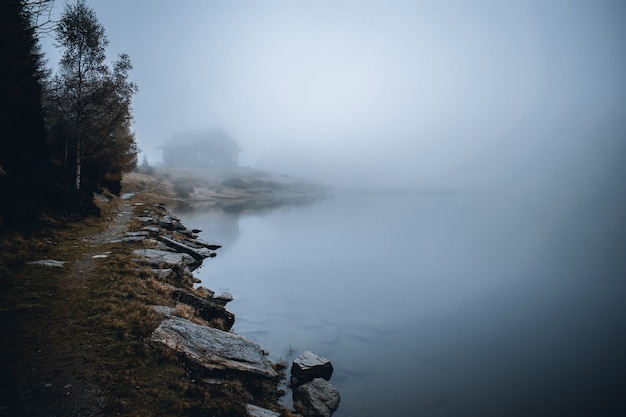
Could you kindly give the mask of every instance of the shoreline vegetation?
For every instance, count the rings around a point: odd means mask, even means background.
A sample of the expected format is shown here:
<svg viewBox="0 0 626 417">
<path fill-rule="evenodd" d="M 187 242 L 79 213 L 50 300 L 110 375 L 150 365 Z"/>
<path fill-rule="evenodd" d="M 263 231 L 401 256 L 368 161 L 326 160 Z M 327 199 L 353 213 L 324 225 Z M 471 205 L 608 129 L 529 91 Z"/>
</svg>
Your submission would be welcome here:
<svg viewBox="0 0 626 417">
<path fill-rule="evenodd" d="M 328 196 L 331 190 L 328 186 L 295 178 L 288 175 L 277 175 L 248 168 L 242 168 L 225 172 L 216 172 L 205 170 L 186 170 L 170 168 L 138 168 L 135 172 L 126 174 L 122 182 L 124 193 L 140 192 L 159 196 L 172 208 L 178 207 L 199 206 L 206 208 L 213 207 L 231 211 L 262 210 L 289 204 L 305 204 Z"/>
<path fill-rule="evenodd" d="M 210 289 L 194 287 L 193 274 L 181 271 L 165 279 L 154 270 L 178 268 L 160 268 L 137 261 L 137 250 L 150 251 L 171 239 L 193 245 L 194 232 L 185 229 L 169 230 L 163 222 L 174 206 L 189 205 L 215 206 L 227 210 L 263 209 L 285 204 L 299 204 L 326 196 L 328 190 L 322 186 L 290 178 L 246 170 L 219 176 L 157 170 L 150 174 L 134 172 L 123 177 L 121 197 L 98 194 L 93 199 L 102 214 L 74 222 L 46 218 L 45 226 L 35 233 L 7 233 L 0 237 L 0 316 L 3 332 L 0 352 L 3 356 L 0 391 L 0 416 L 109 416 L 247 416 L 261 407 L 283 417 L 298 415 L 278 402 L 283 395 L 288 365 L 285 360 L 272 364 L 271 377 L 202 366 L 184 354 L 155 341 L 153 335 L 164 321 L 164 311 L 153 306 L 167 307 L 166 316 L 198 325 L 227 330 L 230 314 L 225 308 L 213 305 L 217 300 Z M 219 313 L 213 320 L 205 315 L 207 299 Z M 207 243 L 203 257 L 215 256 L 209 248 L 220 250 Z M 146 223 L 146 218 L 154 218 L 161 233 Z"/>
</svg>

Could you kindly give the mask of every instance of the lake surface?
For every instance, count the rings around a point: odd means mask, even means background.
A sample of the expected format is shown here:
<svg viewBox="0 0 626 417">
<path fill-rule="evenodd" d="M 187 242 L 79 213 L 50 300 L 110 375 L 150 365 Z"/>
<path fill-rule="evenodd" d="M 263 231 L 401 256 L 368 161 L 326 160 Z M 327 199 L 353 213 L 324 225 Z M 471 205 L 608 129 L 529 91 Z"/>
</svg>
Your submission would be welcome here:
<svg viewBox="0 0 626 417">
<path fill-rule="evenodd" d="M 292 359 L 304 350 L 311 350 L 331 360 L 335 369 L 332 380 L 343 398 L 336 416 L 521 416 L 626 415 L 624 403 L 618 400 L 625 391 L 626 369 L 626 235 L 624 201 L 606 201 L 600 196 L 574 194 L 561 200 L 536 198 L 501 190 L 475 192 L 421 192 L 402 194 L 340 195 L 308 205 L 282 207 L 261 212 L 228 213 L 218 210 L 200 209 L 180 215 L 187 226 L 202 229 L 201 238 L 223 245 L 216 258 L 207 260 L 197 274 L 205 286 L 216 291 L 229 290 L 236 298 L 228 307 L 236 316 L 235 331 L 260 344 L 275 359 Z"/>
</svg>

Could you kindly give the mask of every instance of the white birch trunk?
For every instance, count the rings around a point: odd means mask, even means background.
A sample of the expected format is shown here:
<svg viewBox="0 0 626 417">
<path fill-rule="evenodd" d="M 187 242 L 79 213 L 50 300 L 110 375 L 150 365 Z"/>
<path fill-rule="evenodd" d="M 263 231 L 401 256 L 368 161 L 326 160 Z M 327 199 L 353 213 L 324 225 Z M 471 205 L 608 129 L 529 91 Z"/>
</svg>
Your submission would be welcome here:
<svg viewBox="0 0 626 417">
<path fill-rule="evenodd" d="M 77 190 L 80 189 L 81 177 L 81 145 L 80 141 L 81 140 L 77 141 L 76 162 L 76 172 L 75 183 L 75 187 Z"/>
</svg>

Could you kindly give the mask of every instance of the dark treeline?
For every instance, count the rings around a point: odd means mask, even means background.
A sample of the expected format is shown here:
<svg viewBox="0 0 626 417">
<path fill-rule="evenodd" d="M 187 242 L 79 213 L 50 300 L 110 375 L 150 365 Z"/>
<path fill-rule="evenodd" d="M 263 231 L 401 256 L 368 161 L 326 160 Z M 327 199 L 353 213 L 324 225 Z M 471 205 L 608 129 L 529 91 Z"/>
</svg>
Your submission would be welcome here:
<svg viewBox="0 0 626 417">
<path fill-rule="evenodd" d="M 103 27 L 98 21 L 93 10 L 82 0 L 66 5 L 59 22 L 48 22 L 46 29 L 54 34 L 63 54 L 58 73 L 53 75 L 44 67 L 37 36 L 42 22 L 35 22 L 34 13 L 52 7 L 52 0 L 2 0 L 0 7 L 0 229 L 9 226 L 33 226 L 42 210 L 67 215 L 80 216 L 97 211 L 92 201 L 93 192 L 105 189 L 119 194 L 121 177 L 136 166 L 137 147 L 131 127 L 132 121 L 131 100 L 137 89 L 136 85 L 128 81 L 128 73 L 132 68 L 129 57 L 123 53 L 111 68 L 105 63 L 105 50 L 108 43 Z"/>
</svg>

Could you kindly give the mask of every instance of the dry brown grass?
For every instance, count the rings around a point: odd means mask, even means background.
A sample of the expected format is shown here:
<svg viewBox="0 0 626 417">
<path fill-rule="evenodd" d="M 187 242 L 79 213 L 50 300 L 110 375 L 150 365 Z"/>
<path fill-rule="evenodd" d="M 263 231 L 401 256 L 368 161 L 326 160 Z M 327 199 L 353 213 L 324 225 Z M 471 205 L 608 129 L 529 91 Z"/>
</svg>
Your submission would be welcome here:
<svg viewBox="0 0 626 417">
<path fill-rule="evenodd" d="M 182 202 L 173 189 L 173 185 L 168 179 L 161 176 L 149 175 L 132 172 L 125 175 L 122 181 L 123 191 L 129 193 L 138 192 L 142 193 L 142 201 L 149 203 L 178 203 Z"/>
<path fill-rule="evenodd" d="M 208 385 L 198 382 L 209 375 L 171 351 L 151 344 L 148 339 L 162 318 L 151 305 L 175 305 L 170 296 L 171 288 L 153 279 L 149 268 L 141 267 L 132 261 L 132 244 L 118 243 L 102 244 L 96 250 L 91 243 L 94 237 L 106 230 L 108 220 L 114 216 L 118 201 L 103 208 L 104 216 L 68 225 L 55 225 L 35 238 L 17 235 L 1 240 L 0 267 L 0 318 L 2 322 L 0 353 L 4 359 L 0 372 L 0 415 L 106 415 L 135 416 L 242 416 L 247 401 L 273 408 L 278 395 L 279 378 L 270 380 L 233 375 L 219 375 L 229 383 L 218 385 Z M 64 268 L 56 268 L 28 265 L 23 262 L 43 258 L 69 261 Z M 177 310 L 185 317 L 198 322 L 192 307 L 178 305 Z M 91 260 L 93 250 L 111 252 L 108 258 Z"/>
</svg>

